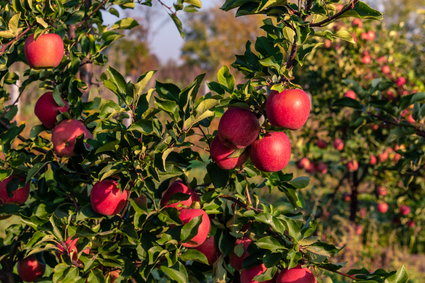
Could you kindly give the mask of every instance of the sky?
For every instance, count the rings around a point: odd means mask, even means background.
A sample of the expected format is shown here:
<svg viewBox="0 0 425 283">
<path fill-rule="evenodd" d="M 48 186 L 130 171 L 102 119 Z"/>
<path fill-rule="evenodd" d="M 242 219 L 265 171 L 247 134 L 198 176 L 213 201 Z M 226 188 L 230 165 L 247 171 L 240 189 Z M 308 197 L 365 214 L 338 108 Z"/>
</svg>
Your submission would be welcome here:
<svg viewBox="0 0 425 283">
<path fill-rule="evenodd" d="M 163 7 L 156 7 L 159 9 L 155 9 L 155 16 L 158 16 L 153 21 L 152 34 L 150 47 L 152 52 L 158 57 L 162 64 L 172 59 L 179 61 L 181 47 L 184 42 L 173 22 Z M 217 0 L 203 0 L 201 11 L 205 10 L 223 1 Z M 111 24 L 118 20 L 118 18 L 104 11 L 103 15 L 105 24 Z M 181 19 L 185 14 L 189 20 L 191 14 L 180 11 L 178 14 Z M 173 1 L 169 0 L 164 0 L 163 2 L 168 5 L 172 5 Z M 120 16 L 124 15 L 120 9 Z"/>
</svg>

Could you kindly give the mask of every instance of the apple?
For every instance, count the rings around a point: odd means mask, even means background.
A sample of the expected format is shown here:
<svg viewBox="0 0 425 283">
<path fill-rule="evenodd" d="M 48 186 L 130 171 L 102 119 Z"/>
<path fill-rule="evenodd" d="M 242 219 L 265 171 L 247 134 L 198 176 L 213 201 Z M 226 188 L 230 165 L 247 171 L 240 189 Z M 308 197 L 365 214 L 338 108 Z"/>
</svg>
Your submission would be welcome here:
<svg viewBox="0 0 425 283">
<path fill-rule="evenodd" d="M 184 207 L 189 207 L 191 206 L 193 202 L 200 201 L 199 197 L 198 196 L 195 191 L 192 190 L 181 181 L 179 180 L 174 182 L 170 185 L 170 186 L 163 194 L 160 202 L 161 206 L 169 207 L 173 207 L 179 209 L 183 208 Z M 173 203 L 169 203 L 169 202 L 173 195 L 177 194 L 175 193 L 180 193 L 189 195 L 189 198 L 185 200 L 178 201 Z"/>
<path fill-rule="evenodd" d="M 399 87 L 401 87 L 406 84 L 407 81 L 405 77 L 398 77 L 396 80 L 396 85 Z"/>
<path fill-rule="evenodd" d="M 387 203 L 383 202 L 377 204 L 377 209 L 380 213 L 384 214 L 388 211 L 389 207 L 389 205 Z"/>
<path fill-rule="evenodd" d="M 344 202 L 350 202 L 351 200 L 351 195 L 349 193 L 345 193 L 344 192 L 343 197 Z"/>
<path fill-rule="evenodd" d="M 377 163 L 377 159 L 375 155 L 371 155 L 370 158 L 369 164 L 372 165 L 376 165 Z"/>
<path fill-rule="evenodd" d="M 344 141 L 342 139 L 338 138 L 334 140 L 333 145 L 336 150 L 341 151 L 344 149 Z"/>
<path fill-rule="evenodd" d="M 315 167 L 315 170 L 320 173 L 325 174 L 327 173 L 328 169 L 328 167 L 326 163 L 322 162 L 318 162 Z"/>
<path fill-rule="evenodd" d="M 57 121 L 56 116 L 60 113 L 69 111 L 68 103 L 62 99 L 64 106 L 59 106 L 55 101 L 53 97 L 53 92 L 46 92 L 38 99 L 35 105 L 35 111 L 34 109 L 35 114 L 41 122 L 46 128 L 51 129 L 55 126 Z"/>
<path fill-rule="evenodd" d="M 382 153 L 378 155 L 379 162 L 384 162 L 388 159 L 388 155 L 389 155 L 388 151 L 386 151 L 382 152 Z"/>
<path fill-rule="evenodd" d="M 238 238 L 235 242 L 235 247 L 239 245 L 242 245 L 244 251 L 242 255 L 238 256 L 234 253 L 234 249 L 229 255 L 229 263 L 233 268 L 237 270 L 241 270 L 242 268 L 243 261 L 249 256 L 248 248 L 252 241 L 251 239 L 245 236 L 246 237 Z"/>
<path fill-rule="evenodd" d="M 357 97 L 356 93 L 352 90 L 347 90 L 349 91 L 345 92 L 344 97 L 346 97 L 356 100 L 357 98 Z"/>
<path fill-rule="evenodd" d="M 409 206 L 405 205 L 401 205 L 399 208 L 400 214 L 404 215 L 402 216 L 406 216 L 406 215 L 410 214 L 411 210 L 411 208 Z"/>
<path fill-rule="evenodd" d="M 281 132 L 268 132 L 264 137 L 257 140 L 252 144 L 250 150 L 249 154 L 252 161 L 255 166 L 260 170 L 267 172 L 274 172 L 279 171 L 286 167 L 289 162 L 291 154 L 291 147 L 289 139 L 285 133 Z"/>
<path fill-rule="evenodd" d="M 94 137 L 86 127 L 83 122 L 76 120 L 70 119 L 60 122 L 52 131 L 52 141 L 55 152 L 58 156 L 66 157 L 70 157 L 74 155 L 74 150 L 77 138 L 83 135 L 85 139 L 91 139 Z"/>
<path fill-rule="evenodd" d="M 114 180 L 107 179 L 96 183 L 93 187 L 90 193 L 90 199 L 91 205 L 93 210 L 100 214 L 109 216 L 110 215 L 114 215 L 119 213 L 123 210 L 127 203 L 129 192 L 126 190 L 122 190 L 118 187 L 118 183 Z"/>
<path fill-rule="evenodd" d="M 44 264 L 37 260 L 37 258 L 33 255 L 30 256 L 20 261 L 19 260 L 17 267 L 18 273 L 21 279 L 24 281 L 32 282 L 36 280 L 41 277 L 44 273 L 45 269 L 45 264 Z"/>
<path fill-rule="evenodd" d="M 357 235 L 361 235 L 363 232 L 363 226 L 361 225 L 356 225 L 355 228 L 355 234 Z"/>
<path fill-rule="evenodd" d="M 391 73 L 391 70 L 389 66 L 387 65 L 385 65 L 381 67 L 381 70 L 383 74 L 387 75 Z"/>
<path fill-rule="evenodd" d="M 317 140 L 316 144 L 319 148 L 323 149 L 327 147 L 327 145 L 326 141 L 325 141 L 321 139 Z"/>
<path fill-rule="evenodd" d="M 377 62 L 379 63 L 383 63 L 387 62 L 387 60 L 385 56 L 380 56 L 382 57 L 377 58 Z"/>
<path fill-rule="evenodd" d="M 239 152 L 240 155 L 236 157 L 232 157 L 235 153 L 235 149 L 230 148 L 220 141 L 217 135 L 211 143 L 210 148 L 210 154 L 213 161 L 221 168 L 227 170 L 233 169 L 237 167 L 241 167 L 245 162 L 248 158 L 249 154 L 248 151 Z M 238 150 L 242 151 L 242 149 Z"/>
<path fill-rule="evenodd" d="M 309 96 L 301 89 L 288 89 L 279 93 L 276 91 L 272 91 L 266 101 L 266 113 L 269 120 L 272 125 L 294 130 L 299 129 L 305 124 L 310 114 L 311 105 Z"/>
<path fill-rule="evenodd" d="M 346 165 L 348 171 L 350 172 L 354 172 L 358 170 L 359 165 L 357 161 L 355 160 L 351 161 L 349 161 Z"/>
<path fill-rule="evenodd" d="M 416 224 L 415 221 L 411 220 L 410 220 L 406 223 L 408 227 L 413 228 L 417 225 Z"/>
<path fill-rule="evenodd" d="M 298 169 L 303 169 L 308 168 L 312 165 L 311 161 L 307 158 L 303 157 L 305 158 L 302 158 L 302 159 L 298 161 L 297 165 Z"/>
<path fill-rule="evenodd" d="M 332 41 L 328 39 L 326 39 L 324 43 L 324 47 L 327 49 L 329 49 L 332 45 Z"/>
<path fill-rule="evenodd" d="M 317 281 L 315 277 L 312 272 L 308 269 L 306 268 L 302 268 L 299 264 L 297 267 L 286 270 L 281 271 L 278 276 L 275 282 L 278 283 L 317 283 Z"/>
<path fill-rule="evenodd" d="M 258 120 L 254 113 L 247 109 L 236 107 L 230 107 L 223 115 L 220 120 L 218 128 L 218 135 L 221 141 L 229 147 L 236 148 L 244 148 L 248 146 L 257 139 L 260 129 L 260 125 Z"/>
<path fill-rule="evenodd" d="M 387 99 L 391 100 L 395 100 L 396 99 L 396 95 L 393 91 L 389 90 L 386 92 Z"/>
<path fill-rule="evenodd" d="M 370 55 L 365 55 L 361 58 L 361 62 L 364 64 L 369 64 L 371 63 L 371 59 Z"/>
<path fill-rule="evenodd" d="M 44 68 L 57 67 L 60 63 L 64 55 L 64 44 L 62 39 L 59 35 L 52 33 L 40 35 L 36 40 L 33 35 L 29 36 L 26 40 L 24 46 L 24 52 L 26 59 L 27 63 L 33 68 Z"/>
<path fill-rule="evenodd" d="M 78 237 L 74 239 L 70 237 L 68 237 L 68 238 L 65 242 L 61 242 L 56 245 L 57 250 L 56 252 L 56 256 L 60 258 L 60 256 L 65 254 L 69 255 L 69 256 L 73 262 L 78 262 L 78 250 L 76 246 L 77 243 L 79 239 Z M 90 253 L 90 248 L 83 249 L 83 253 L 88 254 Z"/>
<path fill-rule="evenodd" d="M 414 119 L 412 114 L 411 114 L 407 116 L 406 119 L 408 123 L 412 124 L 416 122 L 415 119 Z"/>
<path fill-rule="evenodd" d="M 351 24 L 352 24 L 352 27 L 356 27 L 361 28 L 362 26 L 362 20 L 358 18 L 357 18 L 353 19 L 353 20 Z"/>
<path fill-rule="evenodd" d="M 376 33 L 373 31 L 368 31 L 368 36 L 370 41 L 374 41 L 376 37 Z"/>
<path fill-rule="evenodd" d="M 378 186 L 376 190 L 379 197 L 380 196 L 386 196 L 387 194 L 388 193 L 386 188 L 382 186 Z"/>
<path fill-rule="evenodd" d="M 29 196 L 29 192 L 30 188 L 29 184 L 26 184 L 22 187 L 20 187 L 11 192 L 11 196 L 9 196 L 7 189 L 8 184 L 12 181 L 14 181 L 18 179 L 24 182 L 23 178 L 11 176 L 0 182 L 0 203 L 7 204 L 13 204 L 13 203 L 21 205 L 25 203 L 27 200 Z"/>
<path fill-rule="evenodd" d="M 247 269 L 243 269 L 240 274 L 240 283 L 271 283 L 275 281 L 273 279 L 264 281 L 257 281 L 253 278 L 264 273 L 267 269 L 264 264 L 260 264 Z"/>
<path fill-rule="evenodd" d="M 204 243 L 197 247 L 195 247 L 195 249 L 201 252 L 205 255 L 208 260 L 209 265 L 213 265 L 218 258 L 219 256 L 219 252 L 215 242 L 215 238 L 213 237 L 208 237 L 205 241 Z"/>
<path fill-rule="evenodd" d="M 182 243 L 183 246 L 190 248 L 198 247 L 203 244 L 206 240 L 210 231 L 211 225 L 208 215 L 205 211 L 201 209 L 184 208 L 180 210 L 179 217 L 183 224 L 189 223 L 192 219 L 200 216 L 202 217 L 201 222 L 198 227 L 198 231 L 196 235 L 191 239 L 187 242 Z"/>
</svg>

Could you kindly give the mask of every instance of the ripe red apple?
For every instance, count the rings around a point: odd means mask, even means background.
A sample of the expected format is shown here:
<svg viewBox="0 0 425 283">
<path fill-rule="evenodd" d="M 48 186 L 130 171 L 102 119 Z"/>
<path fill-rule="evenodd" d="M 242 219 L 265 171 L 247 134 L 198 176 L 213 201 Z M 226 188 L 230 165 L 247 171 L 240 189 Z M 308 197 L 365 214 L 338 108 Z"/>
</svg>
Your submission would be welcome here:
<svg viewBox="0 0 425 283">
<path fill-rule="evenodd" d="M 41 96 L 37 101 L 35 105 L 35 111 L 34 109 L 35 114 L 44 126 L 49 129 L 53 128 L 56 124 L 57 121 L 56 118 L 57 115 L 62 112 L 67 112 L 69 108 L 67 102 L 62 99 L 64 106 L 59 106 L 55 101 L 53 97 L 53 92 L 47 92 Z"/>
<path fill-rule="evenodd" d="M 401 205 L 399 208 L 400 214 L 404 215 L 402 216 L 406 216 L 406 215 L 410 214 L 411 210 L 411 208 L 409 206 L 405 205 Z"/>
<path fill-rule="evenodd" d="M 65 254 L 69 255 L 69 256 L 73 262 L 77 262 L 78 260 L 78 250 L 76 245 L 79 239 L 78 237 L 74 239 L 71 238 L 71 237 L 67 237 L 69 238 L 64 242 L 58 243 L 56 246 L 57 250 L 56 252 L 56 256 L 60 258 L 60 256 Z M 83 253 L 88 254 L 89 254 L 91 248 L 87 248 L 83 250 Z"/>
<path fill-rule="evenodd" d="M 395 153 L 393 157 L 393 161 L 396 162 L 398 162 L 401 158 L 402 157 L 401 154 L 397 153 Z"/>
<path fill-rule="evenodd" d="M 64 46 L 62 38 L 59 35 L 52 33 L 40 35 L 37 39 L 34 39 L 34 34 L 28 37 L 25 42 L 24 48 L 24 52 L 26 59 L 27 63 L 33 68 L 44 68 L 57 67 L 60 63 L 64 55 Z"/>
<path fill-rule="evenodd" d="M 386 188 L 382 186 L 378 186 L 376 190 L 379 197 L 380 196 L 384 196 L 388 194 L 386 193 L 388 193 Z"/>
<path fill-rule="evenodd" d="M 404 86 L 402 85 L 406 84 L 407 81 L 405 77 L 398 77 L 396 80 L 396 85 L 399 87 Z"/>
<path fill-rule="evenodd" d="M 260 281 L 262 282 L 254 280 L 254 276 L 255 277 L 264 273 L 267 269 L 264 264 L 259 264 L 261 265 L 254 266 L 250 268 L 246 269 L 243 269 L 240 274 L 240 283 L 270 283 L 274 282 L 274 280 Z"/>
<path fill-rule="evenodd" d="M 349 91 L 345 92 L 344 97 L 346 97 L 356 100 L 357 98 L 357 97 L 356 93 L 352 90 L 347 90 Z"/>
<path fill-rule="evenodd" d="M 238 270 L 242 269 L 242 265 L 244 260 L 249 256 L 248 248 L 252 241 L 249 237 L 244 237 L 237 239 L 235 242 L 235 246 L 240 245 L 242 245 L 244 251 L 242 255 L 240 257 L 235 254 L 233 250 L 229 256 L 229 263 L 234 269 Z"/>
<path fill-rule="evenodd" d="M 379 161 L 380 162 L 384 162 L 388 159 L 388 155 L 389 155 L 388 151 L 384 151 L 384 152 L 378 155 Z"/>
<path fill-rule="evenodd" d="M 380 213 L 384 214 L 388 211 L 389 207 L 389 205 L 387 203 L 383 202 L 377 204 L 377 209 Z"/>
<path fill-rule="evenodd" d="M 332 41 L 328 39 L 326 39 L 324 43 L 324 47 L 327 49 L 329 49 L 332 45 Z"/>
<path fill-rule="evenodd" d="M 317 283 L 317 281 L 315 277 L 312 272 L 308 269 L 306 268 L 302 268 L 299 264 L 297 267 L 290 269 L 281 271 L 281 272 L 278 276 L 275 282 L 278 283 Z"/>
<path fill-rule="evenodd" d="M 410 220 L 406 223 L 408 227 L 413 228 L 417 225 L 416 224 L 415 221 L 411 220 Z"/>
<path fill-rule="evenodd" d="M 269 120 L 272 125 L 295 130 L 301 128 L 306 122 L 310 114 L 311 105 L 309 96 L 301 89 L 288 89 L 279 93 L 275 91 L 271 92 L 266 102 L 266 112 Z"/>
<path fill-rule="evenodd" d="M 195 247 L 195 249 L 201 252 L 205 255 L 208 260 L 209 265 L 213 265 L 218 258 L 219 256 L 219 252 L 215 242 L 215 238 L 213 237 L 208 237 L 205 241 L 204 243 L 197 247 Z"/>
<path fill-rule="evenodd" d="M 298 161 L 297 165 L 298 169 L 304 169 L 308 168 L 312 166 L 312 162 L 307 158 L 303 157 L 305 158 L 302 158 L 302 159 Z"/>
<path fill-rule="evenodd" d="M 363 226 L 361 225 L 356 225 L 355 228 L 355 234 L 357 235 L 361 235 L 363 232 Z"/>
<path fill-rule="evenodd" d="M 383 63 L 387 62 L 387 60 L 385 56 L 380 56 L 382 57 L 377 58 L 377 62 L 379 63 Z"/>
<path fill-rule="evenodd" d="M 396 95 L 393 91 L 389 90 L 386 92 L 387 99 L 391 100 L 395 100 L 396 99 Z"/>
<path fill-rule="evenodd" d="M 260 170 L 268 172 L 274 172 L 279 171 L 286 167 L 290 159 L 291 153 L 291 147 L 289 139 L 285 133 L 281 132 L 268 132 L 264 137 L 257 140 L 251 145 L 250 152 L 250 157 L 254 165 Z"/>
<path fill-rule="evenodd" d="M 230 148 L 220 141 L 217 135 L 213 140 L 210 146 L 210 152 L 212 160 L 221 168 L 227 170 L 233 169 L 242 166 L 248 158 L 249 154 L 248 151 L 240 152 L 240 155 L 237 157 L 228 157 L 235 154 L 235 149 Z"/>
<path fill-rule="evenodd" d="M 354 18 L 356 19 L 353 19 L 352 23 L 352 27 L 356 27 L 361 28 L 362 26 L 362 20 L 358 18 Z"/>
<path fill-rule="evenodd" d="M 129 194 L 128 190 L 121 190 L 118 186 L 117 181 L 107 179 L 96 183 L 93 187 L 90 194 L 90 199 L 91 205 L 93 210 L 100 214 L 105 215 L 114 215 L 120 213 L 124 208 L 127 202 Z"/>
<path fill-rule="evenodd" d="M 257 139 L 260 129 L 260 125 L 258 120 L 254 113 L 247 109 L 236 107 L 230 107 L 223 115 L 220 120 L 218 128 L 218 135 L 221 141 L 229 147 L 236 148 L 244 148 L 248 146 Z"/>
<path fill-rule="evenodd" d="M 201 209 L 184 208 L 180 210 L 179 217 L 183 224 L 190 222 L 194 218 L 200 216 L 202 217 L 200 225 L 198 227 L 198 231 L 196 235 L 191 239 L 188 242 L 182 243 L 183 246 L 191 248 L 197 247 L 201 245 L 205 242 L 210 231 L 211 225 L 210 220 L 206 212 Z"/>
<path fill-rule="evenodd" d="M 372 165 L 376 165 L 377 163 L 377 159 L 375 155 L 371 155 L 370 158 L 369 164 Z"/>
<path fill-rule="evenodd" d="M 317 163 L 315 167 L 315 170 L 320 173 L 325 174 L 327 173 L 328 169 L 328 167 L 326 163 L 320 161 L 320 162 Z"/>
<path fill-rule="evenodd" d="M 361 58 L 361 62 L 364 64 L 369 64 L 371 63 L 371 59 L 370 55 L 365 55 Z"/>
<path fill-rule="evenodd" d="M 391 73 L 391 70 L 389 66 L 387 65 L 385 65 L 381 67 L 381 70 L 383 74 L 387 75 Z"/>
<path fill-rule="evenodd" d="M 200 201 L 199 197 L 198 196 L 195 191 L 192 190 L 181 181 L 179 180 L 174 182 L 173 182 L 167 190 L 163 194 L 160 202 L 161 206 L 172 207 L 176 207 L 174 208 L 180 209 L 184 207 L 189 207 L 191 206 L 193 202 Z M 169 202 L 173 195 L 177 194 L 175 193 L 181 193 L 189 195 L 189 198 L 185 200 L 178 201 L 173 203 L 169 203 Z"/>
<path fill-rule="evenodd" d="M 53 146 L 55 151 L 58 156 L 62 156 L 69 157 L 75 155 L 74 150 L 77 138 L 83 134 L 85 139 L 90 139 L 94 137 L 90 132 L 85 126 L 83 122 L 76 120 L 69 119 L 71 120 L 65 120 L 59 123 L 52 131 L 52 140 Z"/>
<path fill-rule="evenodd" d="M 344 143 L 342 139 L 338 138 L 334 140 L 333 145 L 336 150 L 341 151 L 344 149 Z"/>
<path fill-rule="evenodd" d="M 326 141 L 325 141 L 321 139 L 317 140 L 316 144 L 319 148 L 323 149 L 327 147 L 327 145 Z"/>
<path fill-rule="evenodd" d="M 354 172 L 358 170 L 359 164 L 358 164 L 357 160 L 351 160 L 353 161 L 349 161 L 346 165 L 348 171 L 350 172 Z"/>
<path fill-rule="evenodd" d="M 17 267 L 18 273 L 21 279 L 24 281 L 32 282 L 36 280 L 41 277 L 44 273 L 45 269 L 45 265 L 43 264 L 39 261 L 37 259 L 34 255 L 32 255 L 20 261 L 19 260 Z"/>
<path fill-rule="evenodd" d="M 345 193 L 344 192 L 343 197 L 344 202 L 350 202 L 351 200 L 351 195 L 349 193 Z"/>
<path fill-rule="evenodd" d="M 13 204 L 13 203 L 21 205 L 25 203 L 29 196 L 29 192 L 30 188 L 29 184 L 27 184 L 22 187 L 18 188 L 12 192 L 10 197 L 7 190 L 7 185 L 13 180 L 17 178 L 23 181 L 25 180 L 21 179 L 23 178 L 11 176 L 0 182 L 0 203 L 7 204 Z"/>
<path fill-rule="evenodd" d="M 408 123 L 412 124 L 416 122 L 415 119 L 414 119 L 412 114 L 411 114 L 407 116 L 406 119 Z"/>
</svg>

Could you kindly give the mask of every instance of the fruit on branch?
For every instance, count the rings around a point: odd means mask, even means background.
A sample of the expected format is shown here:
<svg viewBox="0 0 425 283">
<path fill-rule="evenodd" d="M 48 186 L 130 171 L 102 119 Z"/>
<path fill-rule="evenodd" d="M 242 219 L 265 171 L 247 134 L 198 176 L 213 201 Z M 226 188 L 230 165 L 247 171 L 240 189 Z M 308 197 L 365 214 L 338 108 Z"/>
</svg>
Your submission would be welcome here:
<svg viewBox="0 0 425 283">
<path fill-rule="evenodd" d="M 408 227 L 413 228 L 417 225 L 416 224 L 415 221 L 411 220 L 408 220 L 410 221 L 406 221 L 408 222 L 406 223 Z"/>
<path fill-rule="evenodd" d="M 247 269 L 243 269 L 240 274 L 240 282 L 243 283 L 271 283 L 275 281 L 273 279 L 265 281 L 258 281 L 253 278 L 264 273 L 267 269 L 264 264 L 260 264 Z"/>
<path fill-rule="evenodd" d="M 302 158 L 302 159 L 298 161 L 297 166 L 300 169 L 305 169 L 309 168 L 313 166 L 313 163 L 307 158 L 306 157 Z"/>
<path fill-rule="evenodd" d="M 356 100 L 357 98 L 357 97 L 356 93 L 352 90 L 347 90 L 349 91 L 345 92 L 344 97 L 346 97 Z"/>
<path fill-rule="evenodd" d="M 379 162 L 385 162 L 388 158 L 389 154 L 388 151 L 386 151 L 382 152 L 382 153 L 378 155 Z"/>
<path fill-rule="evenodd" d="M 383 202 L 377 204 L 377 209 L 380 213 L 384 214 L 388 211 L 389 207 L 389 205 L 387 203 Z"/>
<path fill-rule="evenodd" d="M 55 126 L 57 121 L 56 116 L 60 113 L 66 112 L 69 110 L 68 103 L 62 99 L 64 106 L 59 106 L 54 99 L 52 92 L 46 92 L 36 101 L 34 112 L 40 121 L 46 128 L 51 129 Z"/>
<path fill-rule="evenodd" d="M 359 166 L 359 165 L 357 161 L 358 160 L 351 160 L 353 161 L 349 161 L 346 165 L 348 171 L 350 172 L 354 172 L 358 170 Z"/>
<path fill-rule="evenodd" d="M 269 132 L 263 137 L 257 140 L 251 145 L 250 152 L 250 157 L 254 165 L 260 170 L 267 172 L 274 172 L 279 171 L 286 167 L 290 159 L 291 153 L 291 148 L 290 141 L 286 134 L 282 132 Z"/>
<path fill-rule="evenodd" d="M 363 26 L 362 21 L 362 20 L 358 18 L 354 18 L 356 19 L 353 19 L 351 25 L 352 23 L 352 27 L 356 27 L 361 28 Z"/>
<path fill-rule="evenodd" d="M 249 238 L 245 236 L 246 237 L 238 238 L 235 242 L 235 247 L 239 245 L 243 248 L 243 253 L 239 256 L 234 252 L 234 248 L 232 251 L 229 255 L 229 263 L 233 268 L 237 270 L 241 270 L 242 268 L 243 261 L 249 256 L 248 248 L 252 242 L 253 241 Z"/>
<path fill-rule="evenodd" d="M 380 196 L 386 196 L 387 194 L 388 193 L 386 188 L 382 186 L 378 186 L 376 190 L 379 197 Z"/>
<path fill-rule="evenodd" d="M 184 246 L 191 248 L 197 247 L 203 244 L 206 240 L 210 231 L 211 225 L 210 220 L 208 215 L 205 211 L 201 209 L 184 208 L 180 210 L 179 217 L 183 224 L 189 223 L 193 219 L 197 217 L 201 216 L 201 221 L 198 227 L 197 234 L 187 241 L 181 244 Z"/>
<path fill-rule="evenodd" d="M 20 277 L 23 281 L 33 282 L 39 278 L 44 274 L 45 270 L 45 265 L 38 260 L 36 259 L 35 255 L 31 255 L 31 256 L 19 261 L 17 266 L 17 270 Z"/>
<path fill-rule="evenodd" d="M 323 149 L 327 147 L 327 145 L 326 141 L 325 141 L 321 139 L 317 140 L 316 144 L 319 148 Z"/>
<path fill-rule="evenodd" d="M 176 207 L 174 208 L 180 209 L 184 207 L 189 207 L 191 206 L 193 202 L 200 201 L 199 197 L 198 196 L 195 191 L 192 190 L 181 181 L 179 180 L 174 182 L 173 182 L 167 190 L 163 194 L 160 202 L 161 206 L 172 207 Z M 185 194 L 190 196 L 187 199 L 178 201 L 171 203 L 170 200 L 177 193 Z"/>
<path fill-rule="evenodd" d="M 278 283 L 317 283 L 317 281 L 315 277 L 312 272 L 308 269 L 306 268 L 302 268 L 299 264 L 297 267 L 290 269 L 281 271 L 281 272 L 278 276 L 275 282 Z"/>
<path fill-rule="evenodd" d="M 338 138 L 334 140 L 333 145 L 336 150 L 341 151 L 344 149 L 344 143 L 342 139 Z"/>
<path fill-rule="evenodd" d="M 367 32 L 363 32 L 361 35 L 362 40 L 370 41 L 374 41 L 376 37 L 376 35 L 374 31 L 369 31 Z"/>
<path fill-rule="evenodd" d="M 347 193 L 344 193 L 343 196 L 343 201 L 346 202 L 350 202 L 351 200 L 351 194 Z"/>
<path fill-rule="evenodd" d="M 399 87 L 401 87 L 406 84 L 407 81 L 405 77 L 398 77 L 396 80 L 396 85 Z"/>
<path fill-rule="evenodd" d="M 370 158 L 369 164 L 372 165 L 376 165 L 377 163 L 377 159 L 375 155 L 371 155 Z"/>
<path fill-rule="evenodd" d="M 410 215 L 411 209 L 408 205 L 401 205 L 399 208 L 400 214 L 404 216 L 408 215 L 409 213 Z"/>
<path fill-rule="evenodd" d="M 315 170 L 320 173 L 325 174 L 327 173 L 328 169 L 328 168 L 327 164 L 321 161 L 317 163 L 315 167 Z"/>
<path fill-rule="evenodd" d="M 370 55 L 365 55 L 361 58 L 361 62 L 364 64 L 366 64 L 366 65 L 371 63 L 371 59 Z"/>
<path fill-rule="evenodd" d="M 7 187 L 10 182 L 20 182 L 18 181 L 24 182 L 23 178 L 10 176 L 4 180 L 0 182 L 0 204 L 17 204 L 21 205 L 25 203 L 29 196 L 30 185 L 26 184 L 22 187 L 17 188 L 16 190 L 12 191 L 10 196 L 8 193 Z"/>
<path fill-rule="evenodd" d="M 223 143 L 229 147 L 234 148 L 244 148 L 248 146 L 257 139 L 260 129 L 260 125 L 258 120 L 254 113 L 253 114 L 250 110 L 238 107 L 230 107 L 223 115 L 220 120 L 218 128 L 218 135 L 220 139 Z"/>
<path fill-rule="evenodd" d="M 119 213 L 123 210 L 127 203 L 129 192 L 126 190 L 122 190 L 118 187 L 118 183 L 114 180 L 107 179 L 96 183 L 93 187 L 90 194 L 90 202 L 93 210 L 100 214 L 109 216 L 114 215 Z"/>
<path fill-rule="evenodd" d="M 68 237 L 68 238 L 65 242 L 61 242 L 56 245 L 57 251 L 56 250 L 56 255 L 59 259 L 61 257 L 60 256 L 65 254 L 69 255 L 69 256 L 73 262 L 77 262 L 78 260 L 78 250 L 76 245 L 79 239 L 78 237 L 74 239 L 70 237 Z M 83 253 L 88 254 L 89 254 L 91 248 L 87 248 L 83 250 Z"/>
<path fill-rule="evenodd" d="M 324 43 L 324 47 L 327 49 L 329 49 L 332 45 L 332 41 L 328 39 L 326 39 Z"/>
<path fill-rule="evenodd" d="M 383 74 L 387 75 L 391 73 L 391 70 L 389 66 L 387 65 L 385 65 L 381 67 L 381 70 Z"/>
<path fill-rule="evenodd" d="M 361 225 L 356 225 L 355 228 L 355 234 L 357 235 L 361 235 L 363 232 L 363 226 Z"/>
<path fill-rule="evenodd" d="M 219 256 L 219 252 L 215 242 L 215 237 L 208 237 L 205 241 L 204 243 L 197 247 L 195 247 L 195 249 L 201 252 L 205 255 L 208 260 L 209 265 L 213 265 L 218 258 Z"/>
<path fill-rule="evenodd" d="M 387 58 L 384 56 L 382 56 L 378 58 L 377 59 L 376 61 L 381 64 L 387 62 Z"/>
<path fill-rule="evenodd" d="M 227 146 L 216 136 L 211 143 L 210 148 L 210 154 L 213 161 L 221 168 L 227 170 L 233 169 L 242 166 L 248 158 L 249 154 L 247 150 L 243 149 L 234 149 Z"/>
<path fill-rule="evenodd" d="M 29 36 L 26 40 L 24 46 L 24 52 L 26 59 L 27 63 L 33 68 L 44 68 L 57 67 L 60 63 L 64 55 L 64 44 L 62 39 L 59 35 L 52 33 L 44 34 L 34 39 L 34 35 Z"/>
<path fill-rule="evenodd" d="M 272 125 L 294 130 L 299 129 L 305 124 L 310 114 L 311 103 L 308 95 L 302 89 L 288 89 L 279 93 L 275 91 L 272 91 L 266 101 L 266 111 L 267 117 Z"/>
<path fill-rule="evenodd" d="M 83 135 L 85 139 L 90 139 L 94 137 L 86 127 L 83 122 L 76 120 L 70 119 L 60 122 L 52 131 L 52 141 L 55 152 L 58 156 L 69 157 L 75 155 L 74 151 L 77 138 Z"/>
</svg>

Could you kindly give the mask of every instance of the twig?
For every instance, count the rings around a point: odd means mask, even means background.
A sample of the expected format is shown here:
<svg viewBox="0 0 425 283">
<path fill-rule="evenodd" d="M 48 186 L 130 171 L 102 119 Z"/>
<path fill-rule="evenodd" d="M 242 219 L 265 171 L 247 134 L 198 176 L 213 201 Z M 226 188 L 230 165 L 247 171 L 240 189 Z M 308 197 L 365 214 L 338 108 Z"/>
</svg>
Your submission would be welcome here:
<svg viewBox="0 0 425 283">
<path fill-rule="evenodd" d="M 233 202 L 246 209 L 250 210 L 254 210 L 256 212 L 262 212 L 262 210 L 258 208 L 253 207 L 246 204 L 240 200 L 232 196 L 226 195 L 222 195 L 218 197 L 229 200 Z"/>
<path fill-rule="evenodd" d="M 30 31 L 31 27 L 27 27 L 25 30 L 13 39 L 7 43 L 3 45 L 0 51 L 0 56 L 1 56 L 5 53 L 9 46 L 16 42 L 17 41 L 24 35 Z"/>
<path fill-rule="evenodd" d="M 76 28 L 80 27 L 84 24 L 98 11 L 109 1 L 107 0 L 103 0 L 94 10 L 85 17 L 84 16 L 83 20 L 75 25 Z"/>
<path fill-rule="evenodd" d="M 354 6 L 360 1 L 358 0 L 351 0 L 353 1 L 338 12 L 332 16 L 319 22 L 315 23 L 310 23 L 310 26 L 313 27 L 323 27 L 323 26 L 337 18 L 346 12 L 352 9 L 354 9 Z"/>
<path fill-rule="evenodd" d="M 161 0 L 157 0 L 161 5 L 167 9 L 168 9 L 171 14 L 175 15 L 176 13 L 177 12 L 173 11 L 171 7 L 167 5 L 163 2 Z"/>
<path fill-rule="evenodd" d="M 386 123 L 394 126 L 401 127 L 401 126 L 400 122 L 396 120 L 392 120 L 377 114 L 375 114 L 371 112 L 368 112 L 366 113 Z M 406 126 L 414 129 L 414 130 L 417 135 L 425 138 L 425 131 L 420 129 L 417 127 L 413 125 L 404 125 Z"/>
<path fill-rule="evenodd" d="M 347 277 L 353 280 L 358 280 L 355 275 L 350 275 L 342 272 L 331 270 L 321 266 L 318 266 L 318 267 L 328 271 L 333 272 L 342 276 Z"/>
</svg>

